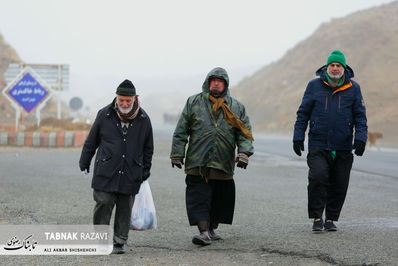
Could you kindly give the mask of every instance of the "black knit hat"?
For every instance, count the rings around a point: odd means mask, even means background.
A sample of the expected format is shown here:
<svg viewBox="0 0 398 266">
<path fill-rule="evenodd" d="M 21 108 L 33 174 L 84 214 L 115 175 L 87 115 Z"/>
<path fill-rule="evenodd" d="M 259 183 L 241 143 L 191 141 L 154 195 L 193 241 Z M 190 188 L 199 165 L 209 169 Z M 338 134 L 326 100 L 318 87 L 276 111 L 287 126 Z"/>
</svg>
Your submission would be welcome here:
<svg viewBox="0 0 398 266">
<path fill-rule="evenodd" d="M 117 87 L 116 93 L 117 95 L 126 96 L 136 96 L 136 90 L 133 84 L 130 80 L 126 79 Z"/>
</svg>

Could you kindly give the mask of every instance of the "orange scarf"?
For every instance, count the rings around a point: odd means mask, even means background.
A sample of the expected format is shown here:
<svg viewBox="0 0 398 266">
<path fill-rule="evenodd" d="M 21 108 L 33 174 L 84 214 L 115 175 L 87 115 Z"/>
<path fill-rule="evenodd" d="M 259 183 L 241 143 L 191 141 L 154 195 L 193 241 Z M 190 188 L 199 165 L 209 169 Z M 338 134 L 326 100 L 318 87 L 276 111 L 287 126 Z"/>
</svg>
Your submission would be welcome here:
<svg viewBox="0 0 398 266">
<path fill-rule="evenodd" d="M 220 108 L 221 108 L 228 123 L 234 127 L 239 129 L 242 133 L 244 137 L 250 140 L 253 140 L 252 134 L 251 132 L 239 118 L 233 113 L 225 102 L 224 98 L 220 97 L 221 98 L 216 98 L 211 95 L 210 94 L 209 99 L 213 104 L 212 107 L 214 112 L 215 112 Z"/>
</svg>

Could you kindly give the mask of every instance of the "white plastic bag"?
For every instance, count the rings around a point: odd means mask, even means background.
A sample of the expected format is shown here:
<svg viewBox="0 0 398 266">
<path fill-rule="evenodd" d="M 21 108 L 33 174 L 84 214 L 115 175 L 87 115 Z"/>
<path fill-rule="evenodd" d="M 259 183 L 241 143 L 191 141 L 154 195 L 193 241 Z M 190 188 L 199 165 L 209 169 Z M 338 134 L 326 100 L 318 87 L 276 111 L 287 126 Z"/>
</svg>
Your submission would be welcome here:
<svg viewBox="0 0 398 266">
<path fill-rule="evenodd" d="M 137 230 L 141 230 L 156 229 L 157 227 L 156 211 L 150 187 L 148 181 L 144 181 L 141 185 L 139 192 L 135 197 L 134 203 L 132 209 L 131 219 L 130 224 L 130 229 Z"/>
</svg>

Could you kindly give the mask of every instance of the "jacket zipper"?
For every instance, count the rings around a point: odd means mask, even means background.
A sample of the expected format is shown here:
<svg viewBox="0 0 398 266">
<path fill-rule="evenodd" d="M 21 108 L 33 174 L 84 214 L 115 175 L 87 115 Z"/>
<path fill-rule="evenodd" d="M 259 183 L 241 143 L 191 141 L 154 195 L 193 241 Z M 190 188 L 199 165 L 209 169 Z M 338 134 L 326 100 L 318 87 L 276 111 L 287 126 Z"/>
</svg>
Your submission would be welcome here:
<svg viewBox="0 0 398 266">
<path fill-rule="evenodd" d="M 338 98 L 338 110 L 340 113 L 340 105 L 341 99 L 341 95 L 339 95 Z"/>
</svg>

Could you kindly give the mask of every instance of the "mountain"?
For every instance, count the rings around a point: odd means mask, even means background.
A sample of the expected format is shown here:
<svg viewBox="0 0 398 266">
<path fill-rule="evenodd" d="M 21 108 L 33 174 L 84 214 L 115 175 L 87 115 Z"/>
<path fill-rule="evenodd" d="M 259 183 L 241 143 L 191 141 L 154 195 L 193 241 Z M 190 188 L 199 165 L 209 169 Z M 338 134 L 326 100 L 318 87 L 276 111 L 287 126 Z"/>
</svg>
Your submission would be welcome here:
<svg viewBox="0 0 398 266">
<path fill-rule="evenodd" d="M 22 62 L 15 50 L 7 43 L 6 42 L 1 34 L 0 35 L 0 83 L 1 89 L 5 87 L 5 85 L 4 74 L 7 69 L 9 64 L 12 63 L 18 63 Z"/>
<path fill-rule="evenodd" d="M 5 80 L 4 78 L 4 74 L 8 67 L 9 63 L 17 63 L 22 62 L 15 50 L 6 42 L 0 33 L 0 113 L 1 113 L 0 117 L 0 121 L 4 127 L 4 122 L 7 122 L 15 120 L 14 115 L 15 111 L 10 105 L 8 100 L 5 98 L 1 92 L 6 86 Z"/>
<path fill-rule="evenodd" d="M 10 63 L 23 63 L 14 48 L 9 45 L 4 39 L 4 38 L 0 33 L 0 91 L 2 91 L 6 86 L 4 74 L 8 67 Z M 1 92 L 0 94 L 0 130 L 13 130 L 15 127 L 15 111 L 8 100 L 4 96 Z M 56 116 L 56 103 L 55 98 L 51 98 L 41 112 L 41 118 L 44 119 L 48 117 L 52 117 Z M 22 130 L 27 127 L 31 124 L 36 124 L 36 119 L 35 112 L 33 111 L 29 114 L 22 112 L 20 123 L 20 129 Z M 60 103 L 63 105 L 62 112 L 63 117 L 68 116 L 69 112 L 67 105 L 63 102 Z"/>
<path fill-rule="evenodd" d="M 398 144 L 398 108 L 396 108 L 396 101 L 398 97 L 398 77 L 397 73 L 398 59 L 398 10 L 398 2 L 391 3 L 354 13 L 343 18 L 339 18 L 323 24 L 309 37 L 299 43 L 291 49 L 279 60 L 263 67 L 251 76 L 243 80 L 232 89 L 232 94 L 244 103 L 250 116 L 255 131 L 291 133 L 293 128 L 297 110 L 308 81 L 315 78 L 315 71 L 321 66 L 325 64 L 328 56 L 332 50 L 339 49 L 345 53 L 348 64 L 354 69 L 355 75 L 354 80 L 360 84 L 367 109 L 369 131 L 377 131 L 382 132 L 387 143 Z"/>
</svg>

